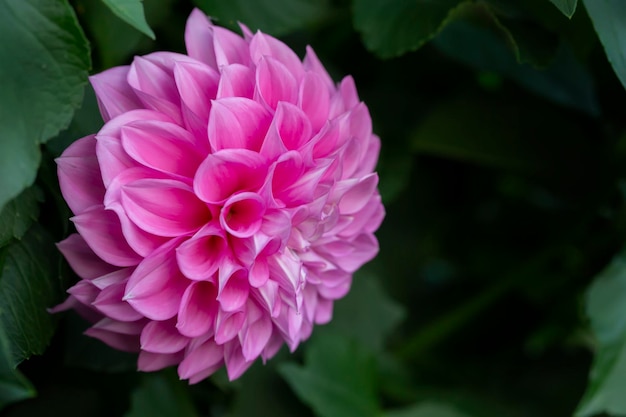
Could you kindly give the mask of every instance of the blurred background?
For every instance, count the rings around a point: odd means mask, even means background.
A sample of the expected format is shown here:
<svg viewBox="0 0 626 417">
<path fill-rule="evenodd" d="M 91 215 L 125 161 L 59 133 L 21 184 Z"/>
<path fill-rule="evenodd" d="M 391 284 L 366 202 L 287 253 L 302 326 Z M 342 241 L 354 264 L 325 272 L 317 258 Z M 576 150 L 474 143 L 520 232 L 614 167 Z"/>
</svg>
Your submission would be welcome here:
<svg viewBox="0 0 626 417">
<path fill-rule="evenodd" d="M 626 35 L 623 5 L 598 11 L 575 1 L 343 0 L 143 0 L 146 21 L 156 36 L 155 41 L 121 20 L 100 0 L 70 1 L 91 46 L 92 73 L 132 61 L 133 56 L 161 50 L 184 52 L 184 22 L 194 6 L 200 7 L 219 24 L 236 30 L 238 21 L 280 38 L 301 56 L 310 44 L 336 82 L 349 73 L 354 77 L 361 98 L 368 106 L 383 146 L 378 169 L 387 216 L 379 232 L 380 255 L 356 274 L 351 293 L 336 304 L 334 321 L 315 330 L 311 339 L 291 355 L 286 348 L 267 364 L 256 363 L 241 379 L 229 384 L 224 371 L 193 387 L 179 381 L 172 370 L 151 375 L 135 373 L 135 358 L 81 335 L 85 325 L 71 314 L 64 314 L 47 337 L 52 340 L 41 356 L 33 356 L 18 367 L 26 387 L 37 390 L 37 397 L 7 406 L 1 414 L 12 417 L 42 415 L 50 416 L 381 417 L 536 417 L 626 415 L 626 259 L 620 255 L 626 229 L 626 94 L 605 53 L 617 52 Z M 39 222 L 59 241 L 68 233 L 67 208 L 58 199 L 52 159 L 74 140 L 97 130 L 102 124 L 91 87 L 86 87 L 83 101 L 68 128 L 45 144 L 38 179 Z M 55 283 L 55 299 L 75 280 L 67 266 L 60 263 L 61 283 Z M 14 381 L 4 385 L 0 377 L 0 398 L 10 403 Z M 601 35 L 614 30 L 614 45 Z"/>
</svg>

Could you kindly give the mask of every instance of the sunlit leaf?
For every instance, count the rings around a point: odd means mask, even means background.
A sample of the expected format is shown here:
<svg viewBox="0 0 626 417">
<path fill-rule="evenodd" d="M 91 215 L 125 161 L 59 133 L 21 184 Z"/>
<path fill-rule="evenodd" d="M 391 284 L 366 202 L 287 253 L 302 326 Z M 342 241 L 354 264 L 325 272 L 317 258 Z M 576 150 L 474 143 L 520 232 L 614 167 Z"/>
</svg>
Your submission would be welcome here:
<svg viewBox="0 0 626 417">
<path fill-rule="evenodd" d="M 0 209 L 10 200 L 33 182 L 40 162 L 39 144 L 43 143 L 55 135 L 69 123 L 75 110 L 80 104 L 90 62 L 88 44 L 77 22 L 73 11 L 66 0 L 5 0 L 0 3 L 0 77 L 2 81 L 2 92 L 0 96 L 0 125 L 2 129 L 2 139 L 0 143 Z"/>
<path fill-rule="evenodd" d="M 141 0 L 102 0 L 110 9 L 113 13 L 130 25 L 150 38 L 155 39 L 154 33 L 146 21 L 144 13 L 144 8 Z"/>
</svg>

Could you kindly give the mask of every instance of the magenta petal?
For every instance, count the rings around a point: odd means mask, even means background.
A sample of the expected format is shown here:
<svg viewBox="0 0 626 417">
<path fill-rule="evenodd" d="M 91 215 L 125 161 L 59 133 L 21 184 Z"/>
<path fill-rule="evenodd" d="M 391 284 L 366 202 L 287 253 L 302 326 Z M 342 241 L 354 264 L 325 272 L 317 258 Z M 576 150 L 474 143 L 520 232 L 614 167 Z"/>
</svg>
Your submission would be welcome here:
<svg viewBox="0 0 626 417">
<path fill-rule="evenodd" d="M 57 246 L 68 262 L 76 274 L 81 278 L 90 280 L 117 270 L 115 266 L 105 262 L 95 254 L 93 250 L 88 246 L 83 237 L 76 233 L 69 235 L 65 240 L 58 243 Z"/>
<path fill-rule="evenodd" d="M 143 316 L 132 308 L 128 303 L 122 300 L 125 292 L 126 282 L 119 282 L 119 283 L 109 286 L 101 291 L 93 302 L 93 306 L 101 313 L 113 319 L 126 322 L 129 321 L 135 321 L 141 319 Z"/>
<path fill-rule="evenodd" d="M 353 214 L 361 210 L 364 206 L 370 202 L 376 190 L 378 183 L 378 177 L 376 173 L 372 173 L 363 178 L 349 188 L 341 198 L 339 202 L 339 207 L 341 214 Z"/>
<path fill-rule="evenodd" d="M 95 299 L 98 295 L 98 288 L 90 282 L 85 280 L 82 280 L 75 284 L 75 285 L 68 289 L 68 293 L 81 303 L 90 306 Z"/>
<path fill-rule="evenodd" d="M 189 56 L 207 64 L 216 70 L 217 67 L 213 45 L 213 24 L 202 11 L 196 8 L 191 13 L 187 21 L 185 31 L 185 42 L 187 50 Z"/>
<path fill-rule="evenodd" d="M 122 203 L 130 219 L 141 228 L 150 233 L 160 236 L 173 237 L 193 233 L 209 221 L 212 216 L 206 204 L 197 199 L 190 186 L 174 180 L 145 179 L 132 182 L 122 188 Z"/>
<path fill-rule="evenodd" d="M 101 204 L 104 196 L 104 188 L 96 155 L 96 144 L 95 135 L 91 135 L 80 139 L 71 144 L 57 160 L 59 184 L 63 195 L 68 205 L 74 214 L 78 214 L 93 206 Z"/>
<path fill-rule="evenodd" d="M 268 111 L 260 104 L 250 99 L 238 97 L 229 97 L 214 101 L 208 124 L 208 133 L 211 146 L 215 152 L 223 149 L 236 148 L 247 149 L 255 151 L 259 150 L 272 118 Z"/>
<path fill-rule="evenodd" d="M 77 230 L 92 250 L 102 259 L 106 262 L 116 266 L 132 266 L 137 264 L 141 261 L 141 257 L 129 247 L 123 236 L 119 219 L 115 213 L 100 207 L 94 207 L 71 219 L 75 225 Z"/>
<path fill-rule="evenodd" d="M 194 375 L 223 362 L 223 347 L 215 343 L 214 339 L 209 339 L 192 350 L 187 353 L 185 359 L 181 361 L 178 370 L 179 377 L 182 379 L 189 379 Z"/>
<path fill-rule="evenodd" d="M 105 122 L 131 110 L 141 108 L 142 104 L 126 81 L 130 66 L 122 66 L 112 68 L 90 77 L 89 80 L 95 91 L 98 101 L 100 112 Z"/>
<path fill-rule="evenodd" d="M 250 61 L 250 56 L 248 52 L 248 46 L 247 42 L 235 33 L 221 27 L 213 26 L 213 46 L 215 53 L 217 69 L 234 63 L 246 65 L 249 65 Z"/>
<path fill-rule="evenodd" d="M 197 281 L 188 286 L 182 298 L 178 315 L 178 321 L 176 325 L 181 334 L 191 338 L 201 336 L 209 332 L 213 327 L 217 312 L 218 304 L 216 299 L 217 295 L 217 290 L 212 283 L 204 281 Z"/>
<path fill-rule="evenodd" d="M 257 358 L 261 353 L 269 341 L 272 334 L 273 325 L 268 315 L 262 315 L 258 320 L 250 324 L 242 337 L 242 354 L 247 361 L 251 361 Z"/>
<path fill-rule="evenodd" d="M 96 137 L 97 142 L 96 146 L 96 150 L 104 185 L 108 187 L 112 180 L 127 169 L 140 166 L 137 162 L 130 158 L 123 148 L 121 142 L 118 138 L 103 135 L 99 133 Z"/>
<path fill-rule="evenodd" d="M 129 279 L 126 289 L 124 300 L 128 301 L 134 308 L 148 318 L 154 320 L 168 320 L 177 314 L 182 296 L 190 282 L 182 275 L 177 266 L 175 260 L 174 248 L 180 243 L 181 239 L 175 239 L 160 248 L 140 263 Z"/>
<path fill-rule="evenodd" d="M 249 237 L 259 231 L 265 211 L 266 207 L 264 202 L 258 194 L 250 192 L 242 192 L 232 196 L 225 202 L 220 215 L 220 223 L 225 230 L 234 236 L 242 238 Z"/>
<path fill-rule="evenodd" d="M 198 169 L 194 181 L 194 190 L 198 197 L 207 203 L 220 204 L 237 191 L 254 191 L 262 185 L 265 179 L 267 167 L 265 158 L 255 152 L 244 149 L 229 149 L 216 152 L 208 156 Z"/>
<path fill-rule="evenodd" d="M 144 258 L 153 252 L 157 248 L 167 241 L 167 238 L 149 233 L 140 228 L 130 219 L 121 203 L 116 201 L 105 208 L 116 213 L 120 221 L 123 236 L 130 247 L 138 254 Z"/>
<path fill-rule="evenodd" d="M 224 348 L 224 359 L 229 380 L 232 381 L 240 377 L 253 363 L 253 361 L 247 361 L 242 352 L 241 345 L 237 342 L 230 342 Z"/>
<path fill-rule="evenodd" d="M 239 310 L 244 305 L 248 298 L 250 286 L 248 282 L 247 271 L 241 269 L 236 271 L 225 280 L 220 282 L 220 288 L 217 298 L 220 303 L 221 309 L 226 312 L 231 312 Z"/>
<path fill-rule="evenodd" d="M 215 99 L 220 80 L 220 76 L 217 71 L 210 67 L 201 63 L 181 62 L 176 62 L 174 68 L 174 76 L 178 92 L 184 105 L 188 107 L 192 112 L 203 120 L 207 121 L 211 107 L 211 100 Z"/>
<path fill-rule="evenodd" d="M 213 224 L 208 224 L 190 239 L 180 245 L 176 250 L 176 258 L 181 271 L 188 278 L 194 280 L 208 280 L 218 270 L 227 250 L 227 243 L 224 238 L 222 229 Z"/>
<path fill-rule="evenodd" d="M 312 72 L 307 72 L 304 77 L 300 86 L 298 98 L 298 105 L 308 117 L 311 123 L 314 132 L 318 132 L 327 120 L 329 115 L 330 99 L 329 91 L 322 77 Z"/>
<path fill-rule="evenodd" d="M 341 96 L 344 102 L 345 108 L 348 110 L 353 108 L 358 105 L 360 101 L 357 92 L 354 80 L 351 76 L 346 76 L 341 82 L 339 88 Z"/>
<path fill-rule="evenodd" d="M 192 178 L 204 155 L 199 153 L 194 143 L 194 139 L 189 132 L 174 124 L 162 122 L 139 121 L 126 126 L 121 129 L 121 139 L 123 147 L 127 154 L 136 161 L 147 167 L 166 173 L 174 174 Z"/>
<path fill-rule="evenodd" d="M 271 131 L 273 127 L 277 132 L 282 142 L 287 150 L 295 150 L 299 149 L 307 142 L 311 139 L 312 129 L 311 124 L 306 114 L 296 106 L 289 103 L 279 102 L 270 130 Z"/>
<path fill-rule="evenodd" d="M 252 99 L 253 97 L 255 82 L 255 72 L 250 68 L 240 64 L 232 64 L 221 68 L 221 77 L 220 79 L 216 97 L 218 99 L 229 97 L 242 97 Z"/>
<path fill-rule="evenodd" d="M 153 372 L 178 364 L 184 357 L 184 351 L 168 354 L 154 353 L 146 351 L 141 351 L 139 354 L 137 366 L 139 371 L 148 372 Z"/>
<path fill-rule="evenodd" d="M 245 321 L 246 317 L 244 311 L 230 312 L 225 312 L 219 308 L 215 325 L 215 343 L 221 345 L 233 339 L 240 331 Z"/>
<path fill-rule="evenodd" d="M 261 260 L 256 262 L 255 262 L 249 273 L 249 279 L 250 285 L 256 288 L 260 287 L 266 284 L 268 280 L 270 275 L 269 271 L 269 267 L 266 261 Z"/>
<path fill-rule="evenodd" d="M 305 57 L 303 61 L 303 66 L 307 72 L 312 72 L 319 76 L 320 76 L 326 87 L 329 91 L 334 89 L 334 83 L 332 79 L 315 53 L 313 49 L 308 45 L 306 48 L 306 53 Z"/>
<path fill-rule="evenodd" d="M 289 71 L 287 67 L 276 60 L 269 57 L 264 57 L 258 62 L 256 72 L 256 86 L 259 97 L 266 105 L 272 109 L 276 109 L 279 102 L 286 102 L 294 104 L 297 102 L 298 92 L 297 81 Z"/>
<path fill-rule="evenodd" d="M 189 343 L 190 339 L 180 334 L 175 325 L 175 320 L 169 320 L 165 321 L 152 321 L 147 324 L 141 332 L 140 341 L 142 350 L 154 353 L 163 354 L 172 354 L 180 351 L 186 347 Z"/>
<path fill-rule="evenodd" d="M 253 37 L 250 43 L 250 55 L 253 61 L 257 66 L 264 57 L 270 57 L 284 65 L 287 69 L 296 79 L 299 82 L 304 73 L 304 69 L 300 60 L 293 50 L 279 40 L 271 36 L 258 32 Z"/>
</svg>

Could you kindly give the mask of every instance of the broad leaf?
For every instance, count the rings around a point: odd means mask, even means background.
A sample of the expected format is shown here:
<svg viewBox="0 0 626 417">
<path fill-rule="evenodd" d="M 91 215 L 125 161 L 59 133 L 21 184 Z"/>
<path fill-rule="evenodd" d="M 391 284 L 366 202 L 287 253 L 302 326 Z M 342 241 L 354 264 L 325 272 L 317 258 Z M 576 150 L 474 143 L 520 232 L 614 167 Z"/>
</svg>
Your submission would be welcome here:
<svg viewBox="0 0 626 417">
<path fill-rule="evenodd" d="M 445 404 L 427 402 L 425 403 L 420 403 L 405 409 L 389 411 L 385 413 L 385 417 L 469 417 L 469 416 L 458 411 L 455 408 Z"/>
<path fill-rule="evenodd" d="M 593 23 L 595 29 L 604 47 L 607 57 L 623 86 L 626 88 L 626 2 L 619 0 L 584 0 L 585 7 Z"/>
<path fill-rule="evenodd" d="M 626 415 L 626 396 L 623 391 L 626 386 L 626 305 L 623 299 L 626 292 L 626 252 L 622 252 L 597 276 L 587 295 L 587 314 L 591 322 L 591 326 L 597 340 L 598 347 L 590 375 L 590 381 L 586 392 L 576 413 L 577 416 L 591 416 L 604 412 L 617 415 Z"/>
<path fill-rule="evenodd" d="M 323 21 L 328 13 L 328 0 L 231 0 L 227 1 L 217 0 L 193 0 L 205 13 L 216 19 L 219 24 L 235 28 L 238 22 L 244 23 L 253 30 L 259 29 L 273 35 L 282 35 Z"/>
<path fill-rule="evenodd" d="M 355 28 L 360 32 L 367 48 L 384 58 L 394 57 L 417 49 L 437 34 L 446 23 L 455 8 L 465 1 L 462 0 L 355 0 L 353 5 L 354 11 L 353 19 Z"/>
<path fill-rule="evenodd" d="M 143 6 L 141 0 L 102 0 L 104 4 L 106 4 L 113 13 L 130 25 L 152 39 L 156 38 L 154 33 L 146 21 Z"/>
<path fill-rule="evenodd" d="M 18 363 L 34 354 L 41 354 L 47 346 L 55 328 L 55 319 L 47 312 L 47 308 L 51 307 L 60 301 L 61 292 L 55 272 L 58 268 L 59 256 L 49 236 L 35 223 L 20 240 L 15 240 L 0 251 L 1 274 L 0 279 L 0 383 L 5 385 L 0 403 L 0 407 L 32 395 L 33 390 L 20 374 L 14 370 Z"/>
<path fill-rule="evenodd" d="M 463 21 L 457 21 L 447 26 L 433 42 L 444 53 L 452 58 L 481 71 L 495 72 L 516 82 L 536 94 L 540 95 L 560 104 L 579 109 L 596 116 L 599 112 L 599 106 L 596 97 L 592 78 L 570 50 L 563 45 L 558 51 L 553 62 L 546 69 L 538 71 L 529 64 L 519 64 L 513 55 L 508 51 L 509 47 L 489 29 Z M 480 49 L 474 46 L 480 44 Z"/>
<path fill-rule="evenodd" d="M 124 417 L 197 417 L 198 414 L 194 407 L 188 391 L 172 370 L 167 371 L 156 373 L 145 374 L 140 385 L 133 393 L 131 399 L 131 409 Z"/>
<path fill-rule="evenodd" d="M 577 4 L 577 0 L 550 0 L 563 14 L 569 18 L 571 18 L 574 14 L 576 10 Z"/>
<path fill-rule="evenodd" d="M 75 110 L 80 104 L 90 62 L 88 44 L 77 22 L 73 11 L 66 0 L 5 0 L 0 3 L 0 78 L 2 82 L 2 93 L 0 97 L 0 125 L 3 129 L 0 144 L 0 209 L 34 181 L 41 157 L 39 145 L 54 136 L 69 123 Z"/>
<path fill-rule="evenodd" d="M 21 239 L 33 222 L 36 221 L 39 213 L 39 203 L 42 197 L 39 189 L 35 187 L 30 187 L 25 190 L 17 197 L 6 204 L 0 213 L 0 248 L 14 239 Z"/>
<path fill-rule="evenodd" d="M 280 372 L 300 399 L 311 407 L 319 417 L 375 417 L 380 415 L 378 400 L 376 397 L 374 359 L 359 345 L 345 338 L 338 335 L 333 337 L 317 337 L 308 345 L 305 354 L 305 365 L 284 364 L 278 368 Z"/>
<path fill-rule="evenodd" d="M 387 295 L 376 277 L 367 273 L 356 273 L 351 290 L 345 298 L 336 302 L 334 307 L 333 320 L 327 325 L 315 330 L 320 335 L 329 333 L 328 337 L 332 338 L 334 334 L 340 334 L 352 338 L 375 352 L 381 351 L 385 341 L 390 332 L 398 325 L 405 315 L 404 309 Z"/>
</svg>

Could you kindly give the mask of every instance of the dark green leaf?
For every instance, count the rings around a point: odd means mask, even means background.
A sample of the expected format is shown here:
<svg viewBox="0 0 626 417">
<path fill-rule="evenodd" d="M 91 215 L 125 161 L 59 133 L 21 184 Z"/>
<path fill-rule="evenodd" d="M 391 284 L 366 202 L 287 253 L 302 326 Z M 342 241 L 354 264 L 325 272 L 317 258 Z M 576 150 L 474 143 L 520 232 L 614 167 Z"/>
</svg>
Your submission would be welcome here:
<svg viewBox="0 0 626 417">
<path fill-rule="evenodd" d="M 571 18 L 574 14 L 576 10 L 577 4 L 577 0 L 550 0 L 563 14 L 569 18 Z"/>
<path fill-rule="evenodd" d="M 2 266 L 0 278 L 0 382 L 3 386 L 0 408 L 9 403 L 34 395 L 29 383 L 14 369 L 20 362 L 34 354 L 41 354 L 47 346 L 55 328 L 55 320 L 46 310 L 59 302 L 61 293 L 55 272 L 58 266 L 59 256 L 49 236 L 35 223 L 22 238 L 14 241 L 0 251 L 0 265 Z"/>
<path fill-rule="evenodd" d="M 394 57 L 417 49 L 437 34 L 446 23 L 455 8 L 464 2 L 462 0 L 354 0 L 354 26 L 361 34 L 367 48 L 384 58 Z"/>
<path fill-rule="evenodd" d="M 133 392 L 131 399 L 132 402 L 130 411 L 124 417 L 194 417 L 198 416 L 190 397 L 187 389 L 172 370 L 157 373 L 145 374 L 142 382 L 138 388 Z"/>
<path fill-rule="evenodd" d="M 436 107 L 419 125 L 413 136 L 413 149 L 419 152 L 432 154 L 473 163 L 536 175 L 554 175 L 561 178 L 577 171 L 576 164 L 579 158 L 589 158 L 593 149 L 588 149 L 580 133 L 571 121 L 544 103 L 537 101 L 523 103 L 520 98 L 516 101 L 500 99 L 496 96 L 484 95 L 475 95 L 455 98 Z M 563 160 L 563 146 L 555 137 L 567 138 L 567 160 Z M 555 167 L 555 161 L 560 161 L 560 165 Z"/>
<path fill-rule="evenodd" d="M 379 415 L 379 406 L 376 396 L 374 358 L 359 345 L 344 337 L 335 335 L 328 337 L 316 337 L 307 347 L 305 354 L 305 365 L 284 364 L 279 367 L 280 372 L 301 400 L 310 406 L 319 417 L 375 417 Z"/>
<path fill-rule="evenodd" d="M 421 403 L 405 409 L 389 411 L 385 413 L 385 417 L 468 417 L 467 415 L 460 412 L 448 405 L 436 403 Z"/>
<path fill-rule="evenodd" d="M 510 78 L 531 91 L 563 105 L 582 110 L 593 115 L 598 115 L 599 111 L 592 78 L 576 58 L 570 49 L 563 46 L 558 51 L 552 64 L 544 70 L 538 70 L 527 64 L 519 64 L 508 49 L 503 40 L 499 38 L 491 31 L 486 28 L 463 21 L 458 21 L 448 25 L 442 33 L 434 40 L 434 44 L 443 52 L 449 56 L 481 71 L 494 72 L 503 76 Z M 480 44 L 480 49 L 474 46 Z"/>
<path fill-rule="evenodd" d="M 242 22 L 254 30 L 259 29 L 273 35 L 282 35 L 312 25 L 321 21 L 328 15 L 328 0 L 232 0 L 228 1 L 214 0 L 195 0 L 196 4 L 207 14 L 217 19 L 218 23 L 232 28 L 237 27 L 237 22 Z"/>
<path fill-rule="evenodd" d="M 607 57 L 623 86 L 626 87 L 626 2 L 619 0 L 584 0 L 585 7 L 593 23 L 595 29 L 604 47 Z"/>
<path fill-rule="evenodd" d="M 39 212 L 39 203 L 42 198 L 40 190 L 34 186 L 26 189 L 17 197 L 6 204 L 0 213 L 0 248 L 13 239 L 21 239 L 33 222 L 37 220 Z"/>
<path fill-rule="evenodd" d="M 340 334 L 352 338 L 375 352 L 381 351 L 388 335 L 403 318 L 405 314 L 404 309 L 396 302 L 388 297 L 375 276 L 367 273 L 356 273 L 351 290 L 345 298 L 336 302 L 334 309 L 333 320 L 327 325 L 316 330 L 320 336 L 329 332 L 328 338 L 332 338 L 334 334 Z"/>
<path fill-rule="evenodd" d="M 626 304 L 623 299 L 626 289 L 626 252 L 622 252 L 597 276 L 587 295 L 587 314 L 591 322 L 591 326 L 597 340 L 598 347 L 590 375 L 589 385 L 576 413 L 577 416 L 591 416 L 604 412 L 617 415 L 626 415 L 626 397 L 623 390 L 626 385 Z"/>
<path fill-rule="evenodd" d="M 80 104 L 90 62 L 88 44 L 67 1 L 55 0 L 5 0 L 0 3 L 0 73 L 2 81 L 2 93 L 0 97 L 0 125 L 2 129 L 2 139 L 0 143 L 0 209 L 34 181 L 40 159 L 39 145 L 54 136 L 69 123 L 76 107 Z"/>
<path fill-rule="evenodd" d="M 141 0 L 101 0 L 108 6 L 111 11 L 121 19 L 136 29 L 152 39 L 156 39 L 154 33 L 146 21 L 143 6 Z"/>
</svg>

